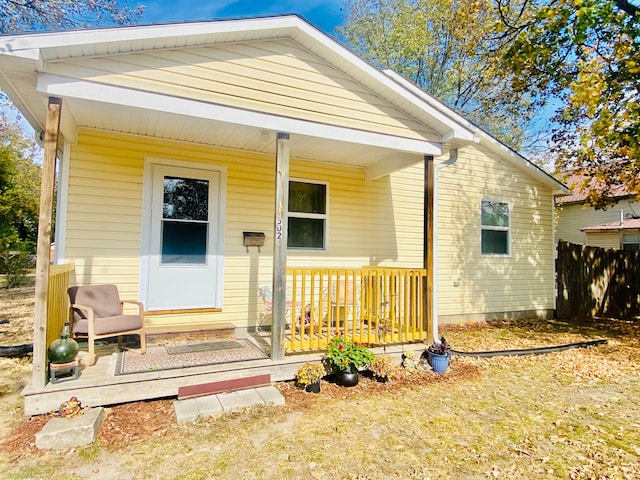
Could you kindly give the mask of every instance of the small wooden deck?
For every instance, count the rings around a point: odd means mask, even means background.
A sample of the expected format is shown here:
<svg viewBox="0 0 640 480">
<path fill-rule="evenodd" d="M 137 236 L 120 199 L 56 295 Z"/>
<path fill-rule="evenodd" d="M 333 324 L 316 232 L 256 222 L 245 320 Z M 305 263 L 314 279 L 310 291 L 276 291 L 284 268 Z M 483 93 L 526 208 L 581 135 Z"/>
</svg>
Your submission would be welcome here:
<svg viewBox="0 0 640 480">
<path fill-rule="evenodd" d="M 109 371 L 113 368 L 111 352 L 116 352 L 117 345 L 113 344 L 99 351 L 96 365 L 87 366 L 88 353 L 82 348 L 78 356 L 81 364 L 79 379 L 63 379 L 55 383 L 48 383 L 43 389 L 35 389 L 32 384 L 27 385 L 22 393 L 24 400 L 24 414 L 28 416 L 44 414 L 58 408 L 62 402 L 66 401 L 72 396 L 76 396 L 85 406 L 98 406 L 169 397 L 177 397 L 179 388 L 200 385 L 220 381 L 231 380 L 265 374 L 270 374 L 272 382 L 292 380 L 299 366 L 306 361 L 318 361 L 323 355 L 319 353 L 290 356 L 280 361 L 264 359 L 167 370 L 162 370 L 133 374 L 115 376 Z M 260 336 L 259 340 L 261 345 L 266 345 L 266 337 Z"/>
<path fill-rule="evenodd" d="M 85 406 L 100 406 L 171 397 L 177 398 L 180 387 L 196 386 L 221 381 L 234 380 L 268 374 L 273 382 L 293 380 L 300 365 L 308 361 L 321 361 L 323 353 L 315 353 L 290 355 L 279 361 L 264 359 L 141 373 L 115 376 L 109 371 L 112 367 L 111 352 L 116 352 L 116 345 L 112 344 L 109 351 L 98 351 L 98 360 L 94 366 L 86 366 L 88 353 L 82 349 L 78 356 L 81 362 L 81 371 L 78 379 L 65 379 L 55 383 L 48 383 L 43 389 L 36 389 L 30 384 L 23 390 L 24 404 L 24 414 L 28 416 L 44 414 L 56 409 L 72 396 L 76 396 Z M 385 352 L 394 356 L 400 361 L 402 345 L 386 346 Z M 268 351 L 268 333 L 251 334 Z M 375 348 L 375 353 L 382 353 L 382 348 Z"/>
</svg>

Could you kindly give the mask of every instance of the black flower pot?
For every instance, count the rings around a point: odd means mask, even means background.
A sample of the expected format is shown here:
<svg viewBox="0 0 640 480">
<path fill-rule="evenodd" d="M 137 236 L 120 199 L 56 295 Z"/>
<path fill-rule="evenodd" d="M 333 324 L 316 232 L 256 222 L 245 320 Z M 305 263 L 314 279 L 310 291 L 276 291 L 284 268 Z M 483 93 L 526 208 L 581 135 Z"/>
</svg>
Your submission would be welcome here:
<svg viewBox="0 0 640 480">
<path fill-rule="evenodd" d="M 353 367 L 348 367 L 338 373 L 336 378 L 337 384 L 346 387 L 352 387 L 357 385 L 359 381 L 359 374 L 357 369 Z"/>
<path fill-rule="evenodd" d="M 385 383 L 389 381 L 389 379 L 388 375 L 382 376 L 374 375 L 374 377 L 376 381 L 381 383 Z"/>
<path fill-rule="evenodd" d="M 320 382 L 314 382 L 316 383 L 312 383 L 305 386 L 305 391 L 309 393 L 320 393 L 321 389 L 320 384 Z"/>
</svg>

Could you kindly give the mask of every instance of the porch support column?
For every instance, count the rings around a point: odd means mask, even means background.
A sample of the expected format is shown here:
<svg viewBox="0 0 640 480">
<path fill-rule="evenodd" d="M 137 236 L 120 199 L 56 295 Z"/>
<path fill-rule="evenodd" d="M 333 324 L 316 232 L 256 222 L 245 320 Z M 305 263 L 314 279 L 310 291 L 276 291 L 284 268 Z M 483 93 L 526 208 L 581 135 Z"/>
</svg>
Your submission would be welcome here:
<svg viewBox="0 0 640 480">
<path fill-rule="evenodd" d="M 60 98 L 50 97 L 45 121 L 44 144 L 44 151 L 41 180 L 41 191 L 37 242 L 35 294 L 32 383 L 34 388 L 43 388 L 46 383 L 47 374 L 46 370 L 47 348 L 46 342 L 47 332 L 47 310 L 52 220 L 53 197 L 55 180 L 55 173 L 62 102 Z"/>
<path fill-rule="evenodd" d="M 284 340 L 286 321 L 286 271 L 288 224 L 289 165 L 289 134 L 278 132 L 276 150 L 275 214 L 274 237 L 273 276 L 272 333 L 271 360 L 280 360 L 284 359 Z"/>
<path fill-rule="evenodd" d="M 424 227 L 423 256 L 424 267 L 427 271 L 427 279 L 423 286 L 422 299 L 423 319 L 426 319 L 427 325 L 427 340 L 429 344 L 433 336 L 433 320 L 432 315 L 434 276 L 433 268 L 434 264 L 433 258 L 434 246 L 434 184 L 435 173 L 434 164 L 434 157 L 430 155 L 424 155 L 424 216 L 423 223 Z"/>
</svg>

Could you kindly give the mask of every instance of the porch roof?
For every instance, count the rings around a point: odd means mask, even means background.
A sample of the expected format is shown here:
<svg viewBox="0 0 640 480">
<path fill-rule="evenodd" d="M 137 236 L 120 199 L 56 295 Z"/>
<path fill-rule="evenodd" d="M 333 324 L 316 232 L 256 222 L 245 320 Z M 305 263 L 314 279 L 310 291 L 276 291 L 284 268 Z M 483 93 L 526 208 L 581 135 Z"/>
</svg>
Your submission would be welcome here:
<svg viewBox="0 0 640 480">
<path fill-rule="evenodd" d="M 203 22 L 93 29 L 48 33 L 41 33 L 0 37 L 0 84 L 38 133 L 43 130 L 48 96 L 63 98 L 61 131 L 66 141 L 74 143 L 79 128 L 93 128 L 275 154 L 275 131 L 291 133 L 291 155 L 303 159 L 352 165 L 364 168 L 368 178 L 376 178 L 422 160 L 424 155 L 440 155 L 449 148 L 457 148 L 474 141 L 476 132 L 463 118 L 434 104 L 370 65 L 296 15 Z M 271 41 L 279 39 L 291 41 L 345 74 L 374 95 L 397 108 L 432 133 L 419 138 L 296 118 L 120 86 L 106 85 L 83 78 L 79 79 L 47 73 L 48 65 L 83 58 L 97 58 L 151 51 L 174 50 L 239 42 Z"/>
</svg>

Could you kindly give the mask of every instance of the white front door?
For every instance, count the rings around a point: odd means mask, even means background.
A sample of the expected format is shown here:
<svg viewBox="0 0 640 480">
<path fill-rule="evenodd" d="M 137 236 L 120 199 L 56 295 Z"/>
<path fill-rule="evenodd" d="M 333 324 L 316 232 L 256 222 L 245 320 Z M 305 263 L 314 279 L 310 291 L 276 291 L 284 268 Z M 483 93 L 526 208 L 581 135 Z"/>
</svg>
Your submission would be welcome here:
<svg viewBox="0 0 640 480">
<path fill-rule="evenodd" d="M 145 303 L 146 310 L 163 310 L 209 308 L 216 307 L 219 277 L 218 254 L 218 208 L 220 184 L 220 172 L 154 164 L 151 168 L 151 205 L 148 240 L 147 293 Z"/>
</svg>

